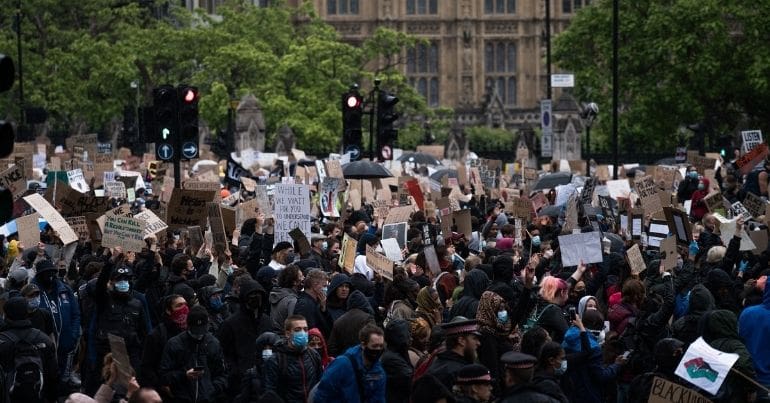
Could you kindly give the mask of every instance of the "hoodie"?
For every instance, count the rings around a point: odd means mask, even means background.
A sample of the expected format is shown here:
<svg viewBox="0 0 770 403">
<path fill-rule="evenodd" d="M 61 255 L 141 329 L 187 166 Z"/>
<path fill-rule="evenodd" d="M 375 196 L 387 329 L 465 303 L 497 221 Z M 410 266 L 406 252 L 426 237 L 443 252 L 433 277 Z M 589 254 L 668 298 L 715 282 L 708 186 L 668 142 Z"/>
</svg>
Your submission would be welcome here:
<svg viewBox="0 0 770 403">
<path fill-rule="evenodd" d="M 589 300 L 593 299 L 594 301 L 597 305 L 598 307 L 598 302 L 597 298 L 591 295 L 587 295 L 582 297 L 579 301 L 578 306 L 578 313 L 582 319 L 585 312 L 587 304 Z"/>
<path fill-rule="evenodd" d="M 765 285 L 762 303 L 745 309 L 740 316 L 738 329 L 740 337 L 744 342 L 748 350 L 752 355 L 757 375 L 757 380 L 766 387 L 770 387 L 770 345 L 766 338 L 770 333 L 770 286 Z"/>
<path fill-rule="evenodd" d="M 294 313 L 294 309 L 297 302 L 297 292 L 291 288 L 275 287 L 269 294 L 270 310 L 270 317 L 272 322 L 273 330 L 279 333 L 283 331 L 284 323 L 285 320 Z"/>
<path fill-rule="evenodd" d="M 674 337 L 685 343 L 685 348 L 690 344 L 696 340 L 698 336 L 698 323 L 702 315 L 706 312 L 715 309 L 715 303 L 714 298 L 709 290 L 701 284 L 698 284 L 691 290 L 689 300 L 688 309 L 685 315 L 674 322 L 672 326 L 672 332 Z"/>
<path fill-rule="evenodd" d="M 468 318 L 475 318 L 477 311 L 480 299 L 483 293 L 490 286 L 490 281 L 485 272 L 479 269 L 473 269 L 465 276 L 462 296 L 456 304 L 452 308 L 450 312 L 450 317 L 462 316 Z"/>
<path fill-rule="evenodd" d="M 700 320 L 699 329 L 704 340 L 712 347 L 723 352 L 737 354 L 739 358 L 732 368 L 752 379 L 757 379 L 753 364 L 752 357 L 738 334 L 738 321 L 736 315 L 731 311 L 722 309 L 705 313 Z M 729 372 L 720 392 L 724 390 L 731 398 L 730 402 L 746 402 L 746 394 L 756 390 L 751 383 L 735 373 Z"/>
<path fill-rule="evenodd" d="M 343 353 L 346 349 L 359 343 L 358 338 L 358 333 L 365 325 L 370 323 L 374 324 L 374 313 L 365 295 L 358 290 L 351 292 L 347 300 L 347 312 L 334 322 L 331 334 L 328 341 L 329 353 L 335 356 Z"/>
<path fill-rule="evenodd" d="M 327 310 L 332 322 L 336 321 L 340 317 L 347 311 L 347 300 L 339 300 L 336 295 L 336 291 L 342 284 L 347 284 L 352 292 L 352 287 L 350 278 L 347 274 L 339 273 L 333 276 L 330 281 L 330 284 L 327 291 Z"/>
<path fill-rule="evenodd" d="M 387 348 L 382 357 L 381 362 L 387 376 L 386 390 L 387 402 L 403 402 L 408 401 L 411 389 L 411 379 L 413 375 L 414 369 L 408 357 L 408 350 L 411 336 L 408 322 L 402 319 L 397 319 L 390 321 L 385 330 L 385 340 Z"/>
</svg>

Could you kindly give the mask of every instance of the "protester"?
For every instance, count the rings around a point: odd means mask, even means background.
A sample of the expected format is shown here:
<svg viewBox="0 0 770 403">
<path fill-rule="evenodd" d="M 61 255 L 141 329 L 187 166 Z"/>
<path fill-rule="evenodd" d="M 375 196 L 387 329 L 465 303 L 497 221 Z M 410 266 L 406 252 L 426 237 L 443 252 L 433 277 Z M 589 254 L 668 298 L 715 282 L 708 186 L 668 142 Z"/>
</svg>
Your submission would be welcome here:
<svg viewBox="0 0 770 403">
<path fill-rule="evenodd" d="M 368 300 L 361 291 L 356 290 L 351 293 L 347 300 L 347 312 L 334 322 L 331 334 L 329 338 L 329 351 L 334 357 L 344 353 L 347 349 L 357 344 L 357 333 L 368 324 L 375 324 L 374 312 Z"/>
<path fill-rule="evenodd" d="M 456 318 L 456 320 L 440 326 L 445 330 L 446 338 L 446 350 L 438 354 L 428 369 L 428 373 L 435 376 L 449 389 L 451 388 L 454 383 L 457 373 L 463 366 L 474 363 L 477 357 L 477 350 L 480 343 L 479 338 L 481 335 L 478 330 L 478 325 L 476 320 L 465 320 Z"/>
<path fill-rule="evenodd" d="M 410 337 L 409 323 L 401 319 L 396 319 L 389 322 L 385 330 L 385 335 L 386 349 L 382 356 L 381 363 L 387 377 L 386 394 L 388 403 L 394 403 L 407 401 L 410 393 L 414 367 L 410 361 L 408 352 Z"/>
<path fill-rule="evenodd" d="M 294 309 L 297 302 L 298 294 L 302 287 L 304 281 L 304 277 L 299 267 L 295 265 L 289 265 L 282 269 L 278 275 L 278 286 L 271 291 L 269 295 L 269 300 L 271 309 L 270 316 L 274 331 L 280 331 L 287 317 L 294 314 Z"/>
<path fill-rule="evenodd" d="M 142 351 L 141 364 L 139 368 L 138 379 L 140 384 L 147 387 L 151 387 L 161 392 L 167 400 L 170 398 L 162 387 L 160 369 L 161 362 L 163 351 L 169 339 L 176 336 L 187 329 L 188 317 L 190 310 L 185 299 L 179 295 L 173 294 L 164 298 L 163 302 L 164 308 L 163 316 L 161 322 L 149 334 L 145 340 Z"/>
<path fill-rule="evenodd" d="M 316 328 L 320 330 L 322 334 L 329 335 L 331 330 L 331 324 L 326 313 L 327 311 L 327 275 L 323 271 L 316 269 L 310 269 L 304 279 L 304 288 L 299 294 L 294 308 L 293 313 L 305 317 L 311 329 Z"/>
<path fill-rule="evenodd" d="M 308 330 L 306 321 L 302 316 L 292 315 L 285 320 L 284 331 L 285 340 L 279 341 L 274 347 L 274 354 L 268 358 L 265 364 L 265 391 L 272 391 L 283 397 L 287 403 L 303 402 L 307 401 L 311 390 L 320 379 L 323 372 L 323 366 L 320 355 L 313 349 L 308 347 Z"/>
</svg>

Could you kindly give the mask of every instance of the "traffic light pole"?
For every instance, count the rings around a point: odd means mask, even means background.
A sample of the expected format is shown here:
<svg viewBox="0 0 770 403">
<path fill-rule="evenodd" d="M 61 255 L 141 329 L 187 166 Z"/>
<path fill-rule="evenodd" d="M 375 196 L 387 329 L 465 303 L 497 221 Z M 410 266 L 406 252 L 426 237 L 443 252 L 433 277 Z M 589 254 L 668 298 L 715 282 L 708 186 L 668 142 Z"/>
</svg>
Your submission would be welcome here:
<svg viewBox="0 0 770 403">
<path fill-rule="evenodd" d="M 179 189 L 181 188 L 181 160 L 180 158 L 175 156 L 173 160 L 174 174 L 174 188 Z"/>
<path fill-rule="evenodd" d="M 379 98 L 379 93 L 380 89 L 379 86 L 381 82 L 379 79 L 374 79 L 374 88 L 370 93 L 371 111 L 369 125 L 369 151 L 370 161 L 374 161 L 375 148 L 374 144 L 375 122 L 377 115 L 377 101 Z M 379 125 L 378 123 L 376 129 L 379 134 Z"/>
</svg>

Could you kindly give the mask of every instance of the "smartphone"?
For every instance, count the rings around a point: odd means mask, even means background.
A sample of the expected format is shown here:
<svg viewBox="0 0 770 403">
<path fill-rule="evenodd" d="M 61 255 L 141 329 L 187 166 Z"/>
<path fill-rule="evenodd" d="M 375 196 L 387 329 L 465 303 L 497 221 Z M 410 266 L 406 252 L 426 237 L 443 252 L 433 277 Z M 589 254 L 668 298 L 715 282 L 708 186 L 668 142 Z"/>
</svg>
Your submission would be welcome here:
<svg viewBox="0 0 770 403">
<path fill-rule="evenodd" d="M 628 350 L 630 351 L 625 351 L 623 355 L 622 355 L 624 359 L 626 359 L 627 360 L 629 356 L 632 352 L 634 350 Z"/>
<path fill-rule="evenodd" d="M 576 318 L 576 310 L 574 307 L 570 307 L 569 310 L 569 314 L 570 320 L 575 320 Z"/>
</svg>

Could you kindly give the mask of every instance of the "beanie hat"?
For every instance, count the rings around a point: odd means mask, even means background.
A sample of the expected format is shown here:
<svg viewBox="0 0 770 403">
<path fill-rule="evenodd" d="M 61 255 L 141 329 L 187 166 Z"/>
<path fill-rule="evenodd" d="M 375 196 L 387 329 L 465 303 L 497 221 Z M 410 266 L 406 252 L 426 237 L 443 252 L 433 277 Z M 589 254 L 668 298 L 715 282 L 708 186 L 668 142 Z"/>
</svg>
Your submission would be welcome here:
<svg viewBox="0 0 770 403">
<path fill-rule="evenodd" d="M 16 296 L 9 299 L 6 303 L 4 307 L 5 316 L 9 320 L 17 321 L 24 320 L 28 318 L 28 304 L 26 298 L 20 296 Z"/>
<path fill-rule="evenodd" d="M 53 263 L 48 259 L 43 259 L 36 263 L 35 267 L 36 269 L 36 274 L 38 275 L 44 272 L 49 271 L 55 271 L 57 270 Z"/>
<path fill-rule="evenodd" d="M 274 254 L 290 248 L 293 248 L 293 246 L 290 242 L 284 241 L 280 242 L 278 242 L 274 247 L 271 253 Z"/>
</svg>

